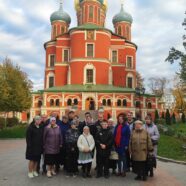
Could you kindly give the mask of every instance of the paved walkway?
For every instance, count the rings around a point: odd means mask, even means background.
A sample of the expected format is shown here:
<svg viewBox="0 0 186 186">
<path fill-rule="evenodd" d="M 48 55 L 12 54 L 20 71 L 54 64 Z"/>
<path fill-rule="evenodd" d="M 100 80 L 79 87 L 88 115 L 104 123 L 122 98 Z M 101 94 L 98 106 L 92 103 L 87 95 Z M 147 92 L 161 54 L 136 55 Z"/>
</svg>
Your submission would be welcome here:
<svg viewBox="0 0 186 186">
<path fill-rule="evenodd" d="M 158 167 L 155 173 L 155 178 L 149 178 L 147 182 L 137 181 L 134 180 L 135 175 L 132 173 L 128 173 L 126 178 L 120 178 L 113 176 L 109 179 L 100 178 L 100 179 L 93 178 L 91 179 L 84 179 L 80 177 L 72 178 L 67 178 L 64 176 L 62 170 L 57 176 L 50 179 L 45 176 L 40 175 L 39 177 L 30 180 L 27 176 L 27 162 L 25 159 L 25 140 L 0 140 L 0 186 L 49 186 L 53 185 L 60 186 L 60 185 L 67 186 L 88 186 L 86 185 L 95 186 L 130 186 L 128 185 L 137 186 L 182 186 L 186 185 L 186 166 L 182 165 L 178 165 L 173 163 L 158 162 Z"/>
</svg>

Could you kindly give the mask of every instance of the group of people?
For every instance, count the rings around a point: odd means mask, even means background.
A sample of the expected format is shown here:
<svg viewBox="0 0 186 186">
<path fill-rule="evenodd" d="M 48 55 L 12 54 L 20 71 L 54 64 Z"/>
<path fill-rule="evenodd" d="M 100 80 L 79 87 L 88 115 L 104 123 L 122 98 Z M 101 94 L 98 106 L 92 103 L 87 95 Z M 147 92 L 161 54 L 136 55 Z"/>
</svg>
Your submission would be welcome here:
<svg viewBox="0 0 186 186">
<path fill-rule="evenodd" d="M 109 169 L 112 169 L 112 173 L 118 176 L 125 177 L 127 172 L 132 171 L 136 174 L 135 180 L 146 180 L 148 175 L 152 177 L 153 175 L 153 167 L 156 162 L 158 140 L 160 136 L 157 127 L 153 122 L 151 116 L 147 114 L 144 125 L 142 121 L 134 119 L 130 111 L 127 115 L 123 114 L 119 114 L 116 124 L 112 118 L 105 120 L 102 112 L 98 112 L 98 120 L 94 122 L 90 112 L 86 112 L 84 121 L 80 123 L 79 118 L 73 111 L 69 111 L 68 116 L 64 115 L 60 121 L 56 113 L 53 113 L 49 119 L 46 115 L 40 116 L 36 116 L 33 121 L 28 127 L 26 137 L 27 146 L 26 149 L 26 159 L 29 160 L 28 173 L 29 178 L 37 177 L 41 168 L 40 165 L 41 164 L 43 172 L 50 178 L 58 173 L 62 165 L 67 177 L 71 176 L 76 177 L 81 169 L 83 178 L 90 178 L 92 177 L 91 173 L 92 163 L 95 157 L 96 161 L 96 178 L 104 177 L 109 178 L 110 174 Z M 149 156 L 153 157 L 155 162 L 153 166 L 149 166 L 148 159 Z"/>
</svg>

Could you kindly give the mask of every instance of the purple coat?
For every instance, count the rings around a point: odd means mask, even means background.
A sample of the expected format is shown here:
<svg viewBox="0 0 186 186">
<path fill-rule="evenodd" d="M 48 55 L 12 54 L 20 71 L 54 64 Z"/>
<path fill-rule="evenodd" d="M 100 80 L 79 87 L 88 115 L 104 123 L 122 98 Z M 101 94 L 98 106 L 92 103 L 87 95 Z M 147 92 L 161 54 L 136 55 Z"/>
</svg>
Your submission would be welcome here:
<svg viewBox="0 0 186 186">
<path fill-rule="evenodd" d="M 43 140 L 44 153 L 47 154 L 58 154 L 60 151 L 60 146 L 62 146 L 62 141 L 63 143 L 61 131 L 59 126 L 57 126 L 53 128 L 52 129 L 51 125 L 47 125 L 49 126 L 45 127 L 44 131 Z"/>
</svg>

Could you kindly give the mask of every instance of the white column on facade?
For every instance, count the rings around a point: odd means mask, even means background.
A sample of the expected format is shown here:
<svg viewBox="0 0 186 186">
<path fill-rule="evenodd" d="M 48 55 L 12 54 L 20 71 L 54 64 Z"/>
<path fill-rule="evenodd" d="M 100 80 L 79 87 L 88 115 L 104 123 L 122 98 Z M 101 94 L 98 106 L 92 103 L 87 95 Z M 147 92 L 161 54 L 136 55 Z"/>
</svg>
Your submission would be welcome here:
<svg viewBox="0 0 186 186">
<path fill-rule="evenodd" d="M 43 96 L 43 106 L 46 107 L 46 105 L 47 99 L 46 101 L 47 97 L 46 93 L 44 93 Z"/>
<path fill-rule="evenodd" d="M 134 107 L 134 94 L 131 94 L 131 107 Z"/>
<path fill-rule="evenodd" d="M 69 65 L 68 70 L 68 71 L 67 84 L 70 85 L 71 83 L 71 67 Z"/>
<path fill-rule="evenodd" d="M 113 81 L 113 76 L 112 67 L 110 65 L 109 70 L 109 75 L 108 73 L 109 81 L 109 85 L 112 85 Z"/>
<path fill-rule="evenodd" d="M 98 110 L 98 102 L 99 102 L 98 98 L 98 94 L 96 92 L 96 96 L 94 97 L 96 97 L 95 104 L 96 108 L 94 109 Z"/>
<path fill-rule="evenodd" d="M 115 92 L 113 95 L 113 107 L 115 107 Z"/>
<path fill-rule="evenodd" d="M 64 107 L 65 99 L 65 97 L 63 93 L 62 94 L 62 107 Z"/>
<path fill-rule="evenodd" d="M 158 109 L 158 98 L 156 98 L 155 102 L 156 106 L 155 104 L 156 109 Z"/>
</svg>

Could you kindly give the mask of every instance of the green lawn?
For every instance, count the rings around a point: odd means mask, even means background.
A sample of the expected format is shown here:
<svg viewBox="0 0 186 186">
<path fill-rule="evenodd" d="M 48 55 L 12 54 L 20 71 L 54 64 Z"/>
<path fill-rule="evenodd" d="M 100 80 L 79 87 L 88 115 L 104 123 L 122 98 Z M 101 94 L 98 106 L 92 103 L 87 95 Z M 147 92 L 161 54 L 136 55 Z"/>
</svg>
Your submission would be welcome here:
<svg viewBox="0 0 186 186">
<path fill-rule="evenodd" d="M 18 126 L 10 128 L 4 129 L 0 131 L 0 136 L 1 140 L 3 137 L 4 139 L 7 138 L 25 138 L 26 132 L 26 127 L 25 125 L 23 126 Z"/>
<path fill-rule="evenodd" d="M 186 161 L 186 150 L 183 149 L 182 146 L 184 143 L 182 140 L 178 139 L 174 138 L 176 137 L 168 136 L 161 134 L 160 141 L 159 139 L 158 151 L 158 155 L 164 157 L 173 159 L 177 160 Z"/>
</svg>

